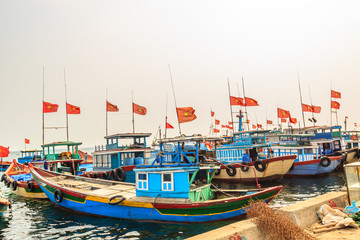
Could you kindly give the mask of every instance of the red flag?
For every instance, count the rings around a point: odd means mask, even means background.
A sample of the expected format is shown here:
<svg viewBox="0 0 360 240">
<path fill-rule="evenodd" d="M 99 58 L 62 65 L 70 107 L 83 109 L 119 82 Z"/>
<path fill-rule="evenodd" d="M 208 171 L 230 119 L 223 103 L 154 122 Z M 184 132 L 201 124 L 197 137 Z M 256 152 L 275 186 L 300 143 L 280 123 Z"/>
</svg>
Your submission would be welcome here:
<svg viewBox="0 0 360 240">
<path fill-rule="evenodd" d="M 211 111 L 211 117 L 214 117 L 215 113 L 216 112 Z"/>
<path fill-rule="evenodd" d="M 76 106 L 66 103 L 66 113 L 69 114 L 80 114 L 80 107 Z"/>
<path fill-rule="evenodd" d="M 262 124 L 257 124 L 257 128 L 262 128 Z"/>
<path fill-rule="evenodd" d="M 232 129 L 232 127 L 228 125 L 226 125 L 226 128 L 231 129 Z"/>
<path fill-rule="evenodd" d="M 253 124 L 252 123 L 252 128 L 255 129 L 257 128 L 257 126 Z"/>
<path fill-rule="evenodd" d="M 232 125 L 232 122 L 229 121 L 229 125 Z"/>
<path fill-rule="evenodd" d="M 119 110 L 117 106 L 118 105 L 111 104 L 110 102 L 106 101 L 106 111 L 109 112 L 118 112 Z"/>
<path fill-rule="evenodd" d="M 247 121 L 246 119 L 246 123 L 250 123 L 250 122 L 249 118 Z"/>
<path fill-rule="evenodd" d="M 348 119 L 347 115 L 346 117 L 345 115 L 345 119 Z"/>
<path fill-rule="evenodd" d="M 267 120 L 267 124 L 270 125 L 274 123 L 270 120 Z"/>
<path fill-rule="evenodd" d="M 302 111 L 305 112 L 313 112 L 313 110 L 312 106 L 306 104 L 302 104 Z"/>
<path fill-rule="evenodd" d="M 174 127 L 168 123 L 166 123 L 166 128 L 169 129 L 174 129 Z"/>
<path fill-rule="evenodd" d="M 5 148 L 7 147 L 0 146 L 0 155 L 1 159 L 3 157 L 8 157 L 9 153 L 10 153 L 9 148 L 10 147 Z"/>
<path fill-rule="evenodd" d="M 30 144 L 30 140 L 25 138 L 25 144 Z"/>
<path fill-rule="evenodd" d="M 282 122 L 286 123 L 287 121 L 287 119 L 286 118 L 282 118 L 281 121 Z"/>
<path fill-rule="evenodd" d="M 357 127 L 357 123 L 354 123 L 354 126 Z"/>
<path fill-rule="evenodd" d="M 147 109 L 145 107 L 138 105 L 134 103 L 133 104 L 133 112 L 140 115 L 146 115 L 147 111 Z"/>
<path fill-rule="evenodd" d="M 340 103 L 339 103 L 335 101 L 331 101 L 331 108 L 338 109 L 340 109 Z"/>
<path fill-rule="evenodd" d="M 215 124 L 218 125 L 220 124 L 220 120 L 215 119 Z"/>
<path fill-rule="evenodd" d="M 221 125 L 222 128 L 226 128 L 226 126 L 225 125 Z"/>
<path fill-rule="evenodd" d="M 243 98 L 230 96 L 230 104 L 233 105 L 237 105 L 244 106 Z"/>
<path fill-rule="evenodd" d="M 341 93 L 336 91 L 331 90 L 331 97 L 334 98 L 341 98 Z"/>
<path fill-rule="evenodd" d="M 296 124 L 297 123 L 297 119 L 295 118 L 289 118 L 289 122 L 293 124 Z"/>
<path fill-rule="evenodd" d="M 214 133 L 219 133 L 221 131 L 218 129 L 213 129 L 214 131 Z"/>
<path fill-rule="evenodd" d="M 290 118 L 290 112 L 282 109 L 278 108 L 278 118 Z"/>
<path fill-rule="evenodd" d="M 58 108 L 58 104 L 53 104 L 48 102 L 44 102 L 43 100 L 43 113 L 46 113 L 57 112 Z"/>
<path fill-rule="evenodd" d="M 192 121 L 196 119 L 198 117 L 195 114 L 195 110 L 191 107 L 184 107 L 180 108 L 177 108 L 177 112 L 178 118 L 179 123 L 183 123 Z"/>
<path fill-rule="evenodd" d="M 321 111 L 321 107 L 320 106 L 316 106 L 312 105 L 312 112 L 315 113 L 320 113 Z"/>
<path fill-rule="evenodd" d="M 258 102 L 255 100 L 251 98 L 245 97 L 245 106 L 259 106 Z"/>
</svg>

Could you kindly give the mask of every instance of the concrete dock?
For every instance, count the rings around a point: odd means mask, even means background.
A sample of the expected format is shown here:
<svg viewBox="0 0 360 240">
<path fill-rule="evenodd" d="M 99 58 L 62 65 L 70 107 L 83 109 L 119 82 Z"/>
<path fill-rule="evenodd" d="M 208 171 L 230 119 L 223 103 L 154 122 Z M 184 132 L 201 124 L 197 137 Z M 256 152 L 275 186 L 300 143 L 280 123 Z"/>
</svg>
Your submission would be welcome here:
<svg viewBox="0 0 360 240">
<path fill-rule="evenodd" d="M 303 229 L 309 229 L 312 225 L 318 223 L 319 219 L 316 212 L 322 204 L 329 204 L 329 202 L 334 202 L 338 207 L 343 208 L 348 205 L 347 196 L 347 192 L 342 191 L 340 192 L 331 192 L 281 208 L 277 210 L 285 214 L 291 218 L 293 222 Z M 251 219 L 245 220 L 233 223 L 218 229 L 213 230 L 187 239 L 189 240 L 212 239 L 221 240 L 234 240 L 242 238 L 248 240 L 270 239 L 262 232 L 258 228 Z M 314 235 L 319 239 L 329 240 L 334 239 L 360 239 L 360 229 L 345 228 L 343 229 L 337 229 L 330 232 L 325 232 Z"/>
</svg>

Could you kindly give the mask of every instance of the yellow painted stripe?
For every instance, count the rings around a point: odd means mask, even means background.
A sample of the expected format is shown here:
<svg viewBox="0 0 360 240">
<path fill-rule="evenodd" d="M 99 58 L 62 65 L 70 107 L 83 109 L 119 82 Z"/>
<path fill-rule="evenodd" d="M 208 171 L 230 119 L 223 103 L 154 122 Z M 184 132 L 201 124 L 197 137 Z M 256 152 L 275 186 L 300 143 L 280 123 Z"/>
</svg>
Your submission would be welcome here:
<svg viewBox="0 0 360 240">
<path fill-rule="evenodd" d="M 125 200 L 120 203 L 117 205 L 122 205 L 130 207 L 136 207 L 149 208 L 153 208 L 153 204 L 149 203 L 140 202 L 130 201 Z M 109 198 L 95 196 L 91 196 L 87 195 L 85 200 L 89 200 L 104 203 L 108 203 L 109 199 Z"/>
</svg>

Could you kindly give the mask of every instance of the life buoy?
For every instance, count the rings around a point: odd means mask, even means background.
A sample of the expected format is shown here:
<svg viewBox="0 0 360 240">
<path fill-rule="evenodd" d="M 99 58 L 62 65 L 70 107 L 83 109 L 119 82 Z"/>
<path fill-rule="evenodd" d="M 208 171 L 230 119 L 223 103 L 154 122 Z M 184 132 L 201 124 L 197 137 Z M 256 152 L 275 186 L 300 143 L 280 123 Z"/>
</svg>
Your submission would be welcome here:
<svg viewBox="0 0 360 240">
<path fill-rule="evenodd" d="M 215 175 L 219 175 L 221 173 L 221 169 L 216 169 L 215 174 Z"/>
<path fill-rule="evenodd" d="M 12 184 L 12 189 L 15 191 L 16 190 L 18 185 L 17 182 L 18 181 L 13 181 Z"/>
<path fill-rule="evenodd" d="M 126 179 L 126 173 L 124 169 L 122 168 L 117 168 L 115 171 L 117 177 L 119 181 L 120 181 L 124 182 Z"/>
<path fill-rule="evenodd" d="M 7 180 L 6 185 L 7 188 L 9 188 L 11 184 L 11 181 L 9 180 Z"/>
<path fill-rule="evenodd" d="M 30 193 L 31 192 L 34 190 L 34 186 L 33 182 L 29 181 L 27 183 L 27 187 Z"/>
<path fill-rule="evenodd" d="M 2 182 L 5 180 L 6 176 L 7 175 L 2 175 L 1 179 L 1 183 Z"/>
<path fill-rule="evenodd" d="M 236 169 L 234 165 L 227 165 L 226 167 L 226 171 L 229 176 L 235 176 L 236 174 Z"/>
<path fill-rule="evenodd" d="M 320 164 L 322 167 L 326 167 L 330 166 L 331 162 L 331 161 L 328 157 L 324 157 L 320 159 Z"/>
<path fill-rule="evenodd" d="M 246 167 L 250 164 L 246 162 L 244 162 L 240 164 L 245 165 L 247 166 L 241 166 L 240 168 L 243 172 L 247 172 L 249 169 L 249 167 Z"/>
<path fill-rule="evenodd" d="M 259 171 L 260 172 L 261 172 L 265 171 L 266 167 L 266 165 L 263 161 L 259 160 L 256 160 L 254 163 L 254 165 L 255 169 Z"/>
<path fill-rule="evenodd" d="M 57 203 L 61 203 L 63 200 L 63 193 L 60 189 L 56 189 L 54 193 L 54 198 Z"/>
<path fill-rule="evenodd" d="M 107 172 L 103 172 L 102 174 L 102 178 L 106 180 L 107 180 L 109 176 Z"/>
<path fill-rule="evenodd" d="M 110 198 L 109 197 L 108 203 L 111 205 L 116 205 L 120 203 L 125 200 L 125 199 L 126 198 L 121 195 L 118 195 L 114 196 Z M 115 198 L 119 198 L 119 200 L 114 202 L 111 200 L 117 199 Z"/>
</svg>

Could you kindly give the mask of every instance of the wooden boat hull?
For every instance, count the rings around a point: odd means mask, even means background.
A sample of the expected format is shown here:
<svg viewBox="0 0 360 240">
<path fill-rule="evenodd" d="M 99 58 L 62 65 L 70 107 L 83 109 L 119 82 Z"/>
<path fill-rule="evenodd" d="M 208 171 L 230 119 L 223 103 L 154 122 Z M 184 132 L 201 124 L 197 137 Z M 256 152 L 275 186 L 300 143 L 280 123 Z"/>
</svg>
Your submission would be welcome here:
<svg viewBox="0 0 360 240">
<path fill-rule="evenodd" d="M 232 164 L 236 169 L 236 174 L 233 176 L 229 176 L 225 166 L 221 166 L 220 174 L 214 175 L 214 181 L 221 181 L 244 182 L 255 182 L 255 175 L 259 181 L 265 181 L 272 180 L 280 178 L 287 173 L 292 166 L 297 155 L 290 155 L 288 156 L 284 156 L 272 158 L 267 159 L 263 160 L 266 166 L 264 171 L 260 171 L 255 169 L 255 174 L 253 168 L 251 168 L 246 171 L 243 171 L 240 164 Z M 250 163 L 250 167 L 254 165 L 254 163 Z"/>
<path fill-rule="evenodd" d="M 293 167 L 285 176 L 285 177 L 304 176 L 311 176 L 322 175 L 327 174 L 334 171 L 336 168 L 341 162 L 341 156 L 336 156 L 332 157 L 328 157 L 330 160 L 330 165 L 326 167 L 322 166 L 320 163 L 320 159 L 311 160 L 307 161 L 295 162 Z"/>
<path fill-rule="evenodd" d="M 10 165 L 8 169 L 6 170 L 4 174 L 5 178 L 3 179 L 2 180 L 7 187 L 14 193 L 20 196 L 31 198 L 33 198 L 46 199 L 47 197 L 40 187 L 35 181 L 32 181 L 32 186 L 30 190 L 29 187 L 28 181 L 18 181 L 14 179 L 14 176 L 21 174 L 30 174 L 30 171 L 27 165 L 17 163 L 15 159 Z M 16 182 L 16 187 L 14 190 L 14 182 Z"/>
<path fill-rule="evenodd" d="M 133 197 L 128 198 L 120 203 L 113 205 L 109 205 L 109 199 L 115 194 L 107 194 L 101 195 L 95 194 L 96 191 L 75 190 L 72 188 L 61 186 L 51 181 L 51 177 L 61 176 L 61 174 L 53 173 L 36 168 L 30 166 L 30 170 L 34 178 L 51 201 L 57 205 L 74 211 L 101 216 L 126 219 L 153 221 L 188 222 L 207 222 L 221 220 L 240 216 L 245 213 L 250 201 L 260 201 L 269 202 L 277 195 L 283 186 L 272 187 L 258 192 L 243 196 L 237 197 L 231 197 L 224 199 L 211 200 L 200 202 L 186 202 L 173 199 L 167 199 L 143 197 L 135 197 L 135 186 L 130 184 L 126 185 L 133 188 Z M 57 202 L 55 198 L 55 192 L 60 190 L 63 194 L 62 201 Z M 124 183 L 113 182 L 112 184 L 118 186 L 124 185 Z M 103 180 L 95 180 L 91 179 L 91 181 L 104 182 L 111 182 Z M 79 180 L 87 178 L 75 177 Z"/>
</svg>

